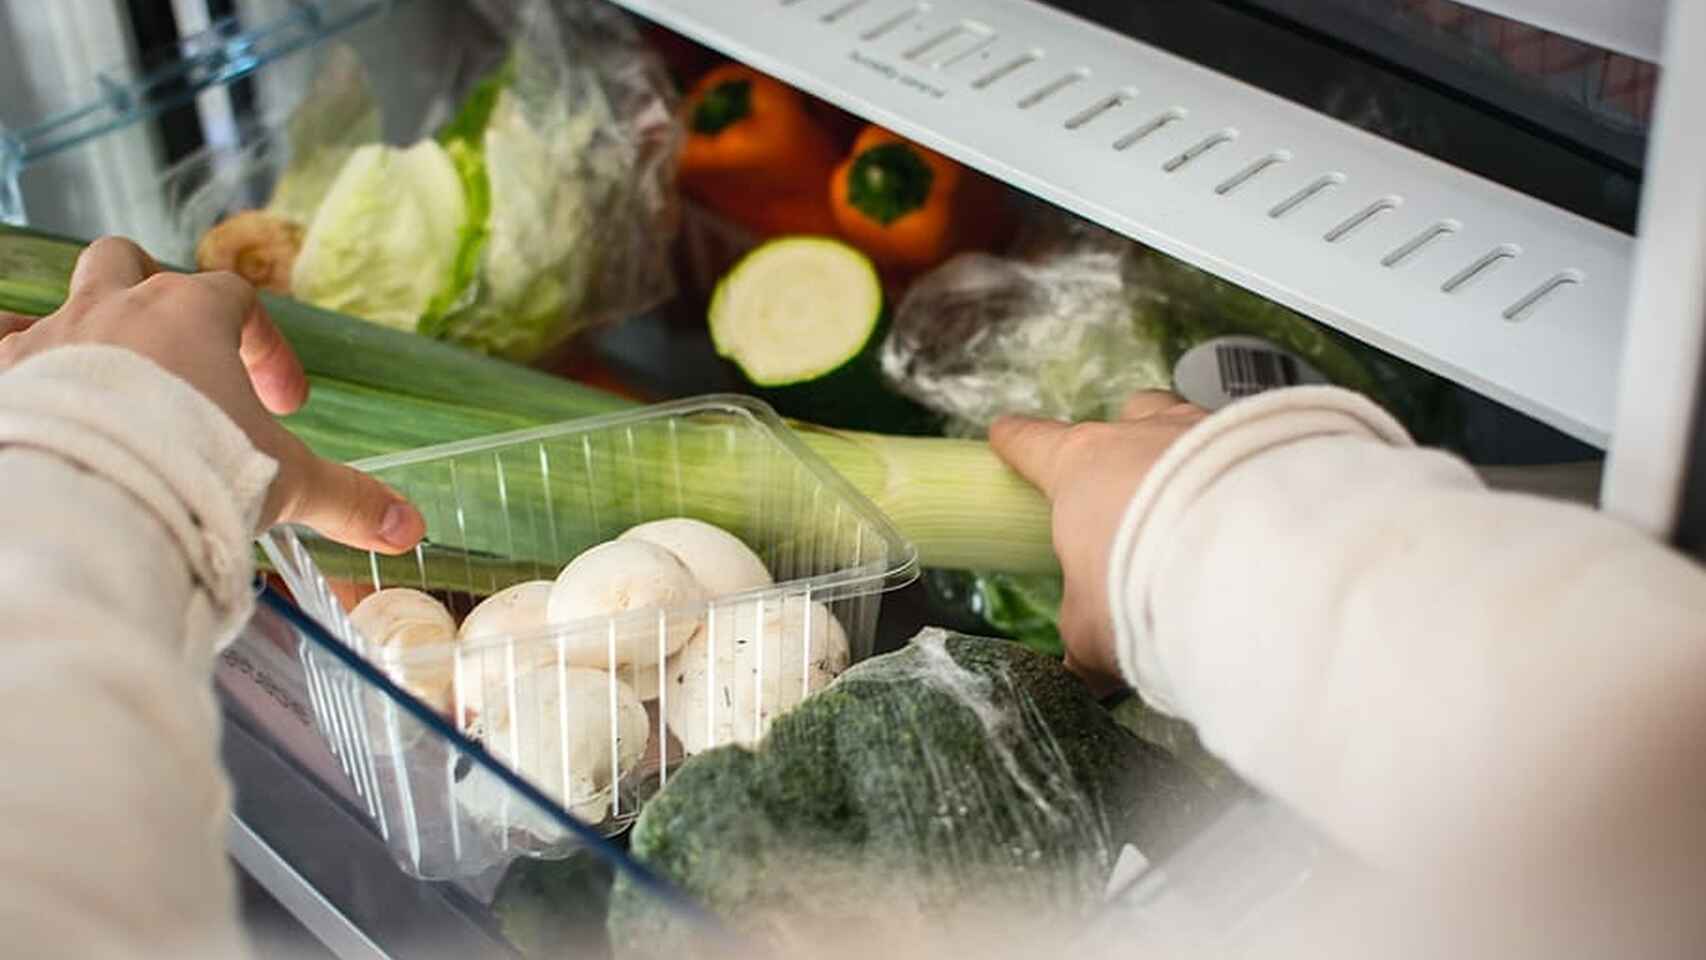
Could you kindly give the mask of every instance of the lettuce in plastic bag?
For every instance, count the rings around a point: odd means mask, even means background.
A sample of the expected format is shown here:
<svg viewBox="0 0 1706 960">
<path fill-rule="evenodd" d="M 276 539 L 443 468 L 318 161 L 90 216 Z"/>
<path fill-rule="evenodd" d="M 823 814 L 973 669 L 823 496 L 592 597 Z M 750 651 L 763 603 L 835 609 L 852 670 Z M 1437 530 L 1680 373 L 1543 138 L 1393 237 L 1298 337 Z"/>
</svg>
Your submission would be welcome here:
<svg viewBox="0 0 1706 960">
<path fill-rule="evenodd" d="M 675 288 L 668 254 L 678 215 L 673 176 L 678 142 L 674 89 L 656 55 L 644 44 L 628 15 L 603 5 L 564 0 L 474 3 L 504 43 L 463 52 L 474 62 L 502 61 L 469 89 L 448 121 L 405 148 L 381 144 L 381 107 L 356 54 L 333 46 L 290 118 L 235 164 L 202 157 L 184 171 L 199 177 L 206 168 L 217 174 L 183 200 L 180 222 L 197 236 L 244 203 L 243 183 L 261 168 L 279 170 L 266 214 L 308 229 L 291 274 L 290 293 L 309 302 L 521 361 L 533 361 L 591 326 L 623 319 L 670 298 Z"/>
<path fill-rule="evenodd" d="M 487 206 L 485 222 L 470 235 L 458 273 L 467 273 L 461 304 L 439 304 L 421 322 L 421 332 L 466 344 L 487 353 L 519 359 L 531 359 L 563 338 L 563 319 L 587 303 L 602 261 L 596 237 L 603 224 L 601 185 L 622 176 L 594 146 L 596 135 L 611 118 L 591 105 L 579 113 L 529 120 L 516 96 L 506 89 L 497 95 L 476 152 L 461 139 L 453 143 L 472 186 Z"/>
<path fill-rule="evenodd" d="M 948 418 L 951 432 L 980 435 L 999 414 L 1014 413 L 1078 420 L 1110 418 L 1133 391 L 1169 386 L 1172 379 L 1158 339 L 1134 320 L 1131 296 L 1125 285 L 1125 264 L 1140 249 L 1122 238 L 1084 225 L 1046 240 L 1025 259 L 962 253 L 914 283 L 900 302 L 880 356 L 884 375 L 895 389 Z"/>
<path fill-rule="evenodd" d="M 291 273 L 291 290 L 297 298 L 395 328 L 411 331 L 451 274 L 469 212 L 459 175 L 448 153 L 435 141 L 423 141 L 406 149 L 371 143 L 350 153 L 316 209 Z"/>
<path fill-rule="evenodd" d="M 950 432 L 979 437 L 997 416 L 1012 413 L 1072 420 L 1111 418 L 1135 390 L 1173 387 L 1173 367 L 1192 346 L 1226 335 L 1255 336 L 1297 355 L 1335 384 L 1367 395 L 1396 415 L 1424 443 L 1449 442 L 1458 432 L 1462 416 L 1451 384 L 1221 279 L 1088 224 L 1044 218 L 1009 258 L 963 254 L 917 281 L 900 304 L 882 353 L 883 372 L 896 389 L 948 418 Z M 1057 657 L 1063 652 L 1058 623 L 1062 586 L 1059 576 L 948 572 L 929 580 L 939 602 L 972 615 L 1030 648 Z"/>
</svg>

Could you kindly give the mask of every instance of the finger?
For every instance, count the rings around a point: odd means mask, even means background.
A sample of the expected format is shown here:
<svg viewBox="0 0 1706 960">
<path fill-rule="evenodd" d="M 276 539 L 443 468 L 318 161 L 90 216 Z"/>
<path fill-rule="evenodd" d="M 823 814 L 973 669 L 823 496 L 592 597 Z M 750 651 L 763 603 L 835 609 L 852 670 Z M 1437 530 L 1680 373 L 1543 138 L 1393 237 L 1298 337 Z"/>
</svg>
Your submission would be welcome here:
<svg viewBox="0 0 1706 960">
<path fill-rule="evenodd" d="M 108 236 L 96 240 L 83 250 L 76 261 L 69 284 L 68 300 L 93 297 L 124 290 L 134 286 L 160 270 L 158 263 L 133 241 L 120 237 Z"/>
<path fill-rule="evenodd" d="M 1122 407 L 1119 419 L 1128 421 L 1139 420 L 1162 413 L 1170 409 L 1186 404 L 1182 397 L 1168 390 L 1143 390 L 1133 394 Z"/>
<path fill-rule="evenodd" d="M 1052 496 L 1058 471 L 1057 454 L 1071 426 L 1064 422 L 1030 417 L 1008 416 L 994 421 L 989 432 L 989 442 L 996 455 L 1045 494 Z"/>
<path fill-rule="evenodd" d="M 0 311 L 0 339 L 10 334 L 28 329 L 35 323 L 37 318 L 4 311 Z"/>
<path fill-rule="evenodd" d="M 1125 679 L 1117 674 L 1111 674 L 1101 665 L 1087 663 L 1075 656 L 1074 651 L 1068 650 L 1064 657 L 1064 666 L 1081 680 L 1094 698 L 1101 699 L 1117 692 L 1127 686 Z"/>
<path fill-rule="evenodd" d="M 186 280 L 206 302 L 202 306 L 204 314 L 217 322 L 222 330 L 228 330 L 235 338 L 243 331 L 254 313 L 259 309 L 256 290 L 250 283 L 235 273 L 226 270 L 191 274 Z"/>
<path fill-rule="evenodd" d="M 291 347 L 271 320 L 264 308 L 257 303 L 250 313 L 241 333 L 240 354 L 257 396 L 268 411 L 276 415 L 290 414 L 300 408 L 307 398 L 308 384 L 303 368 Z"/>
<path fill-rule="evenodd" d="M 289 483 L 277 521 L 304 524 L 333 540 L 354 547 L 394 554 L 411 549 L 425 534 L 425 523 L 418 510 L 397 493 L 373 477 L 349 467 L 315 456 L 291 437 L 297 446 L 288 469 L 281 462 L 280 483 Z"/>
</svg>

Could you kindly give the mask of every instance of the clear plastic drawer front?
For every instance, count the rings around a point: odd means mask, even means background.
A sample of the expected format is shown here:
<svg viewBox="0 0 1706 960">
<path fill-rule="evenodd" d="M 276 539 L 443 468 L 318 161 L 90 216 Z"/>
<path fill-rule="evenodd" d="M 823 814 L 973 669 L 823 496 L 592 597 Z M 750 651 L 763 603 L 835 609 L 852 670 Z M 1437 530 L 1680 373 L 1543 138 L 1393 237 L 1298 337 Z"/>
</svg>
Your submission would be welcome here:
<svg viewBox="0 0 1706 960">
<path fill-rule="evenodd" d="M 426 515 L 428 538 L 412 553 L 393 557 L 345 548 L 299 530 L 275 530 L 262 544 L 300 606 L 399 685 L 503 760 L 578 818 L 609 835 L 625 826 L 686 756 L 724 744 L 756 742 L 776 717 L 871 651 L 881 593 L 916 576 L 915 551 L 874 507 L 799 443 L 765 405 L 742 397 L 710 397 L 382 458 L 359 465 L 411 498 Z M 301 648 L 317 725 L 408 871 L 427 878 L 465 875 L 517 854 L 562 856 L 576 843 L 558 824 L 521 804 L 486 771 L 457 763 L 457 754 L 321 649 Z M 518 584 L 551 582 L 571 559 L 641 523 L 681 517 L 708 522 L 741 539 L 761 560 L 775 582 L 661 609 L 632 598 L 611 598 L 613 613 L 403 648 L 359 635 L 347 616 L 356 603 L 379 589 L 406 587 L 430 593 L 460 622 L 485 599 Z"/>
</svg>

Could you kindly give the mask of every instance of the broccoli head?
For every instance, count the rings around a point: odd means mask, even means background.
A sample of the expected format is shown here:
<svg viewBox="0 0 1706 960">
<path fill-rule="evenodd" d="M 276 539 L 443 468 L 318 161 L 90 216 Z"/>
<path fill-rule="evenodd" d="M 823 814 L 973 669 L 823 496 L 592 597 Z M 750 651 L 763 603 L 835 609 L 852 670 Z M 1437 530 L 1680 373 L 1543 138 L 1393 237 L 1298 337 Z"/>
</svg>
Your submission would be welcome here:
<svg viewBox="0 0 1706 960">
<path fill-rule="evenodd" d="M 631 852 L 739 932 L 780 955 L 827 937 L 909 923 L 934 926 L 966 905 L 986 910 L 1003 903 L 1022 907 L 1029 916 L 1081 914 L 1099 902 L 1112 865 L 1126 842 L 1152 859 L 1167 852 L 1210 812 L 1211 796 L 1193 772 L 1121 729 L 1058 662 L 1008 642 L 930 629 L 899 652 L 865 661 L 776 721 L 759 748 L 721 747 L 687 761 L 642 812 L 631 839 Z M 692 955 L 691 927 L 618 877 L 609 922 L 615 954 L 622 958 Z"/>
</svg>

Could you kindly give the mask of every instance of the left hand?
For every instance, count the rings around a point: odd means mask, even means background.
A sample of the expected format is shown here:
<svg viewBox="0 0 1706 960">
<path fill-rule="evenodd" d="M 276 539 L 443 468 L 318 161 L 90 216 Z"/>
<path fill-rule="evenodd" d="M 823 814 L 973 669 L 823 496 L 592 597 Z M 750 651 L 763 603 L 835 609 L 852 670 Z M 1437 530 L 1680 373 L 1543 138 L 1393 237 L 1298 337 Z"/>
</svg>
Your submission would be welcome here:
<svg viewBox="0 0 1706 960">
<path fill-rule="evenodd" d="M 188 383 L 220 408 L 248 437 L 255 447 L 278 462 L 278 471 L 261 510 L 261 527 L 284 522 L 303 523 L 332 539 L 359 548 L 397 554 L 413 547 L 424 534 L 424 519 L 402 496 L 367 474 L 317 456 L 273 417 L 297 410 L 307 400 L 308 382 L 299 361 L 260 305 L 253 287 L 231 272 L 184 274 L 164 272 L 150 256 L 129 240 L 108 237 L 86 247 L 72 275 L 67 301 L 60 309 L 38 321 L 0 313 L 0 372 L 56 347 L 103 344 L 131 350 Z"/>
</svg>

